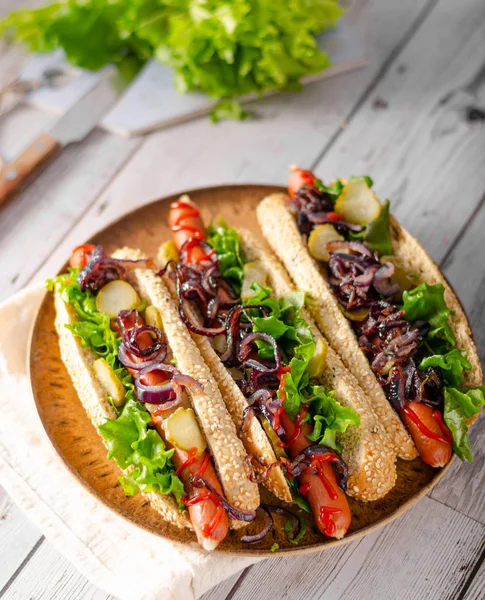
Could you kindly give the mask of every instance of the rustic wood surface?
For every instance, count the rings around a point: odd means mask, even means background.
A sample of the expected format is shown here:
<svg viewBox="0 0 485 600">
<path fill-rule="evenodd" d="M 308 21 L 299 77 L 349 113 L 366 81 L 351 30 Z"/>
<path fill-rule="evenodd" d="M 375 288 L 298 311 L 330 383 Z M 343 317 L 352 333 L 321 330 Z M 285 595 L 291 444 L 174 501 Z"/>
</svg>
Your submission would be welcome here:
<svg viewBox="0 0 485 600">
<path fill-rule="evenodd" d="M 481 322 L 485 301 L 483 230 L 485 226 L 485 124 L 474 108 L 485 110 L 485 3 L 481 0 L 366 0 L 355 0 L 348 17 L 365 35 L 369 68 L 310 86 L 298 95 L 286 94 L 272 97 L 254 105 L 259 117 L 252 122 L 212 124 L 205 118 L 138 139 L 126 140 L 96 130 L 81 144 L 73 146 L 43 172 L 37 181 L 0 210 L 0 238 L 2 242 L 0 299 L 58 269 L 72 247 L 121 214 L 152 199 L 184 189 L 209 184 L 240 182 L 283 183 L 290 162 L 316 168 L 324 177 L 354 173 L 371 173 L 381 196 L 391 198 L 395 214 L 422 242 L 458 291 L 473 324 L 481 357 L 485 359 L 485 330 Z M 471 432 L 475 462 L 463 465 L 457 460 L 436 488 L 411 511 L 383 529 L 346 546 L 308 556 L 271 559 L 243 571 L 205 594 L 204 600 L 259 598 L 391 599 L 416 598 L 475 600 L 485 597 L 484 541 L 485 525 L 485 436 L 482 417 Z M 69 564 L 0 490 L 0 598 L 71 600 L 107 598 Z M 0 119 L 0 156 L 11 159 L 55 118 L 20 104 Z M 23 57 L 21 52 L 0 45 L 0 82 L 14 74 Z M 0 7 L 2 13 L 19 4 L 14 0 L 3 0 Z"/>
</svg>

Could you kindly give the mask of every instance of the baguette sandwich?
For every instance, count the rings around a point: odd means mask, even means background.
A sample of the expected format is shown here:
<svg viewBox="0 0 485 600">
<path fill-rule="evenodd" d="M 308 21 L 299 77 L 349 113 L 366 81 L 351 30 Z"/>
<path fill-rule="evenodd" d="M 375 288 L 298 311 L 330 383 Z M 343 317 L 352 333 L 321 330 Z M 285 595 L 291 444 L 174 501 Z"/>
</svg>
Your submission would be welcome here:
<svg viewBox="0 0 485 600">
<path fill-rule="evenodd" d="M 467 430 L 484 403 L 481 367 L 466 317 L 458 300 L 437 267 L 419 244 L 389 213 L 389 200 L 382 206 L 372 189 L 372 181 L 366 176 L 336 181 L 327 186 L 310 172 L 293 168 L 290 176 L 289 195 L 275 194 L 262 200 L 257 210 L 257 217 L 264 236 L 289 273 L 295 284 L 311 296 L 310 309 L 319 328 L 368 396 L 380 421 L 386 428 L 397 456 L 410 460 L 419 455 L 424 462 L 434 467 L 444 466 L 450 460 L 453 451 L 462 459 L 472 460 Z"/>
<path fill-rule="evenodd" d="M 256 518 L 256 510 L 260 503 L 258 486 L 249 479 L 245 462 L 246 453 L 223 401 L 217 385 L 183 323 L 164 283 L 154 270 L 154 263 L 139 251 L 125 248 L 108 257 L 102 247 L 86 244 L 73 250 L 68 271 L 49 281 L 48 286 L 54 294 L 56 325 L 62 357 L 85 410 L 102 437 L 109 453 L 123 471 L 120 481 L 127 495 L 143 493 L 163 519 L 179 527 L 192 527 L 203 549 L 212 550 L 227 536 L 229 526 L 237 528 Z"/>
<path fill-rule="evenodd" d="M 262 483 L 281 500 L 311 510 L 318 529 L 328 537 L 341 538 L 350 526 L 351 516 L 345 492 L 363 501 L 380 499 L 394 486 L 396 475 L 395 457 L 385 428 L 381 426 L 367 398 L 334 351 L 330 348 L 305 309 L 305 295 L 294 289 L 286 273 L 271 252 L 257 242 L 248 231 L 231 229 L 223 223 L 205 228 L 198 207 L 185 195 L 171 206 L 170 219 L 173 241 L 162 244 L 158 259 L 166 283 L 179 307 L 180 314 L 217 382 L 237 430 L 245 446 L 254 480 Z"/>
</svg>

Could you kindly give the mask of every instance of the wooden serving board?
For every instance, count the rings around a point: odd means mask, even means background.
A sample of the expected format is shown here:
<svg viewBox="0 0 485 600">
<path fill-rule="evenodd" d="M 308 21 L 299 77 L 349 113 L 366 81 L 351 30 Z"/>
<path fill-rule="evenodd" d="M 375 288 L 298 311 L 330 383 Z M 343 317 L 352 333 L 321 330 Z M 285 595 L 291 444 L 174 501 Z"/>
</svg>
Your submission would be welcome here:
<svg viewBox="0 0 485 600">
<path fill-rule="evenodd" d="M 165 538 L 187 543 L 195 542 L 195 535 L 190 530 L 182 530 L 162 520 L 143 496 L 126 497 L 118 481 L 121 471 L 114 462 L 107 459 L 107 451 L 98 433 L 87 416 L 77 396 L 68 373 L 61 359 L 54 324 L 55 315 L 52 294 L 48 293 L 42 303 L 33 332 L 30 354 L 30 371 L 33 394 L 41 421 L 54 447 L 72 474 L 94 495 L 111 509 L 137 525 Z M 348 497 L 352 515 L 352 522 L 348 535 L 342 540 L 332 540 L 321 535 L 314 526 L 311 516 L 291 506 L 306 522 L 308 532 L 298 546 L 290 545 L 283 531 L 283 521 L 275 517 L 276 526 L 262 542 L 252 545 L 243 544 L 240 540 L 241 535 L 258 532 L 264 524 L 259 520 L 245 529 L 231 532 L 216 551 L 244 555 L 275 556 L 269 551 L 275 541 L 280 545 L 279 553 L 303 553 L 332 547 L 352 541 L 389 522 L 410 508 L 435 485 L 449 466 L 436 471 L 417 459 L 411 461 L 398 461 L 398 476 L 396 485 L 383 499 L 372 503 L 364 503 Z M 155 201 L 128 214 L 95 235 L 88 241 L 103 245 L 109 253 L 121 246 L 139 247 L 149 255 L 156 256 L 159 245 L 171 236 L 167 223 L 170 202 L 177 199 L 178 195 Z M 206 223 L 220 215 L 230 224 L 246 227 L 261 239 L 254 212 L 258 202 L 269 193 L 285 191 L 280 187 L 260 185 L 233 185 L 199 189 L 188 192 L 192 199 L 200 206 L 203 219 Z M 284 505 L 261 487 L 262 501 L 268 504 Z"/>
</svg>

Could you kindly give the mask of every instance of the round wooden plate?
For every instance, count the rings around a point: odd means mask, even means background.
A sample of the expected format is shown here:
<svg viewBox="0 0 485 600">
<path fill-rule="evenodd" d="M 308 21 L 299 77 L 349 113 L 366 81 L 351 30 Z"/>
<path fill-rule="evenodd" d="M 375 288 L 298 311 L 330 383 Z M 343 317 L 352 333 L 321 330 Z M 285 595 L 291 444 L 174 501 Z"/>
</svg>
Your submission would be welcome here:
<svg viewBox="0 0 485 600">
<path fill-rule="evenodd" d="M 162 520 L 159 515 L 142 495 L 126 498 L 118 481 L 120 470 L 114 462 L 107 459 L 107 451 L 99 435 L 84 411 L 60 356 L 57 338 L 54 327 L 54 311 L 52 294 L 47 294 L 40 308 L 32 336 L 30 358 L 30 371 L 33 394 L 42 423 L 54 447 L 69 469 L 88 490 L 111 509 L 132 522 L 160 536 L 184 543 L 196 543 L 192 531 L 180 529 Z M 348 497 L 352 514 L 352 523 L 347 536 L 338 541 L 323 537 L 314 527 L 311 517 L 300 511 L 307 524 L 307 533 L 297 547 L 288 542 L 282 528 L 283 523 L 277 516 L 277 525 L 263 541 L 254 545 L 243 544 L 240 540 L 241 535 L 258 531 L 264 526 L 259 520 L 245 529 L 231 532 L 216 551 L 234 554 L 274 556 L 269 550 L 274 543 L 279 543 L 279 553 L 303 553 L 328 548 L 351 541 L 387 523 L 407 510 L 434 486 L 447 468 L 435 470 L 418 459 L 411 461 L 398 461 L 398 476 L 396 485 L 383 499 L 372 503 L 364 503 Z M 139 247 L 150 256 L 156 256 L 159 245 L 170 236 L 167 220 L 170 202 L 177 199 L 178 195 L 159 200 L 133 211 L 95 235 L 89 242 L 103 245 L 109 253 L 121 246 Z M 233 185 L 193 190 L 188 193 L 200 207 L 205 223 L 220 215 L 233 227 L 243 226 L 261 238 L 254 212 L 258 201 L 270 193 L 285 191 L 281 187 L 260 185 Z M 282 504 L 262 487 L 262 500 L 269 504 Z"/>
</svg>

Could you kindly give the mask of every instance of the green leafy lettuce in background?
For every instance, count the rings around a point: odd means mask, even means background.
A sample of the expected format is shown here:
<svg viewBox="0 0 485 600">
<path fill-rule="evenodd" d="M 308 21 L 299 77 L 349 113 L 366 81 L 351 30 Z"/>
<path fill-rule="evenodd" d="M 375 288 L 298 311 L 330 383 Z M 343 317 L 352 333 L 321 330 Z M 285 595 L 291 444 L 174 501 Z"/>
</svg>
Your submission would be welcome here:
<svg viewBox="0 0 485 600">
<path fill-rule="evenodd" d="M 101 0 L 66 0 L 33 10 L 27 9 L 14 12 L 0 23 L 0 35 L 10 33 L 16 42 L 25 43 L 33 51 L 44 53 L 62 47 L 69 61 L 76 66 L 96 70 L 109 63 L 115 63 L 127 77 L 133 77 L 149 58 L 154 57 L 175 70 L 175 86 L 181 91 L 202 90 L 213 98 L 230 98 L 252 92 L 261 93 L 269 89 L 295 89 L 303 76 L 321 71 L 330 64 L 326 54 L 318 49 L 315 35 L 335 25 L 344 12 L 337 0 L 292 0 L 288 3 L 269 0 Z"/>
<path fill-rule="evenodd" d="M 461 388 L 464 370 L 469 370 L 472 366 L 467 359 L 465 351 L 456 348 L 456 339 L 448 320 L 451 313 L 444 298 L 445 287 L 440 283 L 432 285 L 424 282 L 412 290 L 403 292 L 403 308 L 406 319 L 412 322 L 427 321 L 431 327 L 420 348 L 421 358 L 419 368 L 425 371 L 431 367 L 439 370 L 445 384 L 443 391 L 443 417 L 453 436 L 453 450 L 461 460 L 473 460 L 469 443 L 467 420 L 479 412 L 482 405 L 485 405 L 485 386 L 465 389 Z"/>
<path fill-rule="evenodd" d="M 182 510 L 185 506 L 179 501 L 184 492 L 183 483 L 176 477 L 174 467 L 171 461 L 173 450 L 168 450 L 157 431 L 148 427 L 151 417 L 144 406 L 135 399 L 133 377 L 120 362 L 117 355 L 120 338 L 118 334 L 111 329 L 110 318 L 96 310 L 96 296 L 88 290 L 83 292 L 76 280 L 78 269 L 69 269 L 68 272 L 47 281 L 47 288 L 60 294 L 62 299 L 73 307 L 79 320 L 66 326 L 74 335 L 78 336 L 82 345 L 91 349 L 96 355 L 105 359 L 125 387 L 126 402 L 116 420 L 108 419 L 99 429 L 109 449 L 108 457 L 113 458 L 122 469 L 128 469 L 130 473 L 118 479 L 127 495 L 134 495 L 140 491 L 166 494 L 173 493 Z"/>
</svg>

